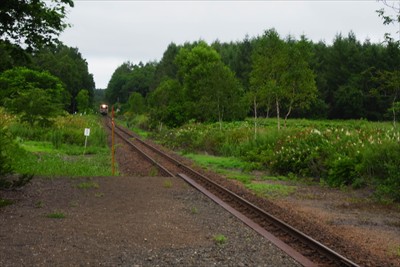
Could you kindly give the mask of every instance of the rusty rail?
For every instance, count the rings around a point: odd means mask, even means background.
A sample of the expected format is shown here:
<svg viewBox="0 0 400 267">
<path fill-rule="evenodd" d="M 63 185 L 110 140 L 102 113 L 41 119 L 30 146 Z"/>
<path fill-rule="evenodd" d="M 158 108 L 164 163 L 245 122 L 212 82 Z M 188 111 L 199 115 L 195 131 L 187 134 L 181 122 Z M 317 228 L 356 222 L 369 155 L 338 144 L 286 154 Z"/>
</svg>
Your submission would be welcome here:
<svg viewBox="0 0 400 267">
<path fill-rule="evenodd" d="M 181 169 L 183 173 L 172 173 L 164 168 L 169 175 L 174 176 L 176 175 L 184 180 L 230 212 L 260 234 L 265 237 L 297 261 L 304 266 L 319 266 L 301 254 L 272 234 L 267 230 L 240 212 L 235 209 L 195 181 L 191 178 L 196 178 L 209 187 L 222 194 L 229 195 L 233 202 L 238 203 L 246 209 L 261 216 L 274 226 L 315 251 L 327 259 L 330 265 L 356 267 L 360 266 L 305 234 L 258 207 L 231 191 L 221 186 L 212 180 L 201 174 L 165 153 L 144 141 L 136 135 L 120 126 L 116 126 L 118 129 L 142 144 L 156 153 L 167 159 Z M 128 140 L 124 140 L 127 142 L 151 161 L 157 164 L 153 159 Z"/>
</svg>

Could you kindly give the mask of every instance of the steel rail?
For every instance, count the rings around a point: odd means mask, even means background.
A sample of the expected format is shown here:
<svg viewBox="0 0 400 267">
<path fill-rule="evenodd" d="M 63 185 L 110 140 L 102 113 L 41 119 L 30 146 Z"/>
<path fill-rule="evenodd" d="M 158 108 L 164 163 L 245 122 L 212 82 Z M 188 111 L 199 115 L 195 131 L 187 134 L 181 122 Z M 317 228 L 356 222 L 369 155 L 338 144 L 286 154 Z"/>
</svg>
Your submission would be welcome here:
<svg viewBox="0 0 400 267">
<path fill-rule="evenodd" d="M 269 241 L 286 253 L 303 266 L 311 267 L 315 267 L 319 265 L 317 265 L 297 251 L 269 232 L 242 213 L 235 209 L 227 203 L 209 191 L 189 177 L 184 174 L 178 174 L 177 176 L 181 178 L 196 189 L 208 197 L 213 201 L 229 212 Z"/>
<path fill-rule="evenodd" d="M 116 131 L 115 132 L 116 136 L 117 135 L 123 140 L 136 150 L 138 152 L 147 160 L 158 168 L 161 172 L 170 177 L 174 177 L 175 175 L 173 174 L 167 169 L 163 166 L 157 162 L 151 157 L 149 155 L 139 148 L 128 139 L 126 138 L 120 133 Z M 121 131 L 128 135 L 130 134 L 123 130 L 122 131 L 120 127 L 116 126 L 115 128 L 116 128 Z M 108 123 L 107 125 L 111 130 L 111 127 Z"/>
<path fill-rule="evenodd" d="M 302 232 L 294 228 L 271 214 L 251 203 L 237 194 L 222 186 L 191 168 L 187 166 L 155 147 L 142 140 L 136 135 L 119 126 L 115 126 L 120 130 L 132 137 L 137 141 L 144 145 L 158 154 L 166 158 L 186 173 L 200 179 L 220 191 L 224 192 L 224 193 L 233 197 L 235 201 L 241 203 L 241 205 L 247 207 L 268 219 L 268 221 L 286 233 L 315 250 L 340 266 L 359 267 L 359 265 L 346 258 L 328 247 Z M 287 252 L 288 251 L 286 247 L 281 245 L 282 241 L 269 233 L 266 235 L 262 234 L 283 250 Z M 304 266 L 310 266 L 312 262 L 307 259 L 303 259 L 305 256 L 294 255 L 290 252 L 289 254 Z M 184 174 L 176 173 L 177 177 L 178 176 L 197 188 L 201 188 L 195 182 Z M 256 230 L 253 226 L 258 225 L 257 229 L 261 228 L 260 226 L 252 221 L 249 226 L 258 232 L 264 232 L 265 230 Z M 207 190 L 204 188 L 200 190 L 202 192 Z M 275 242 L 276 238 L 280 242 Z M 270 238 L 272 235 L 272 241 Z M 242 220 L 239 216 L 238 218 Z"/>
<path fill-rule="evenodd" d="M 297 238 L 319 252 L 327 257 L 333 261 L 340 264 L 340 266 L 349 266 L 353 267 L 360 266 L 346 258 L 314 239 L 300 231 L 294 228 L 288 224 L 267 212 L 260 208 L 233 192 L 221 186 L 208 178 L 197 172 L 185 166 L 180 166 L 189 169 L 191 173 L 217 188 L 222 191 L 234 197 L 237 201 L 246 206 L 268 218 L 270 222 L 288 234 Z M 187 180 L 189 180 L 182 174 L 178 174 L 178 176 Z"/>
</svg>

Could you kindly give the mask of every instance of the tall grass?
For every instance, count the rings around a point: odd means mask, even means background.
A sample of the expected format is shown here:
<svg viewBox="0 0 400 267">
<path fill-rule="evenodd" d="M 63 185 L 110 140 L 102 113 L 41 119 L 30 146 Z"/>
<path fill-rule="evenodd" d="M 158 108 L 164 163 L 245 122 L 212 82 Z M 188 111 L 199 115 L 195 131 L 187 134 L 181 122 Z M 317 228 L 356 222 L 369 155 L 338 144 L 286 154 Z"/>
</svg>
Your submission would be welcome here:
<svg viewBox="0 0 400 267">
<path fill-rule="evenodd" d="M 15 140 L 17 140 L 22 150 L 16 151 L 18 156 L 13 157 L 13 167 L 17 173 L 30 173 L 35 175 L 50 176 L 111 176 L 110 155 L 107 145 L 107 137 L 101 124 L 100 118 L 94 115 L 81 116 L 77 115 L 67 115 L 56 119 L 51 127 L 44 128 L 40 127 L 30 127 L 24 124 L 20 124 L 15 120 L 9 123 L 9 129 Z M 84 129 L 89 127 L 91 130 L 86 149 L 84 147 L 85 142 Z"/>
<path fill-rule="evenodd" d="M 47 141 L 51 142 L 55 148 L 59 148 L 61 144 L 80 145 L 84 144 L 85 140 L 84 131 L 85 128 L 90 128 L 91 132 L 88 140 L 91 145 L 105 147 L 107 138 L 98 118 L 94 115 L 78 116 L 80 115 L 67 115 L 54 119 L 52 127 L 32 127 L 26 124 L 22 124 L 15 121 L 9 125 L 9 130 L 15 137 L 22 140 Z"/>
<path fill-rule="evenodd" d="M 364 121 L 329 121 L 289 120 L 286 128 L 277 131 L 276 121 L 272 119 L 258 120 L 259 130 L 255 138 L 252 121 L 224 123 L 221 130 L 219 124 L 189 124 L 177 129 L 169 130 L 159 133 L 155 136 L 166 145 L 175 149 L 179 149 L 187 153 L 194 152 L 207 153 L 213 155 L 236 157 L 246 162 L 249 169 L 257 169 L 268 170 L 278 175 L 293 175 L 306 178 L 310 177 L 334 187 L 349 186 L 357 187 L 370 186 L 376 189 L 377 197 L 400 201 L 400 131 L 392 127 L 390 123 L 375 123 Z"/>
</svg>

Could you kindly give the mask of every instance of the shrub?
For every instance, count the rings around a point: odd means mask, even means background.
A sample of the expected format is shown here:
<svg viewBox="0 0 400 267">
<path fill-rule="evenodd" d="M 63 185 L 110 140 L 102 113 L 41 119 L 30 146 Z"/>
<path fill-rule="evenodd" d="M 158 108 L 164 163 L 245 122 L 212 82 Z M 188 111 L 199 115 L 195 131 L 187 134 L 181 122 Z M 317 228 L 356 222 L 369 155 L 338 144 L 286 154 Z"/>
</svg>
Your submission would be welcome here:
<svg viewBox="0 0 400 267">
<path fill-rule="evenodd" d="M 14 142 L 11 135 L 7 130 L 7 129 L 0 124 L 0 188 L 9 189 L 20 187 L 28 183 L 32 179 L 33 175 L 25 174 L 19 176 L 13 175 L 14 171 L 14 167 L 13 167 L 15 159 L 19 157 L 21 153 L 24 153 L 22 149 Z"/>
<path fill-rule="evenodd" d="M 391 198 L 397 201 L 400 201 L 400 142 L 391 142 L 387 141 L 385 142 L 372 144 L 366 150 L 364 154 L 363 160 L 359 167 L 359 171 L 366 177 L 371 179 L 376 186 L 377 190 L 377 196 L 380 198 Z"/>
<path fill-rule="evenodd" d="M 359 165 L 359 159 L 356 157 L 350 157 L 344 156 L 346 157 L 340 157 L 333 161 L 329 169 L 328 174 L 326 181 L 327 181 L 328 185 L 335 187 L 339 187 L 344 185 L 348 186 L 353 184 L 357 179 L 360 175 L 357 170 L 357 166 Z"/>
<path fill-rule="evenodd" d="M 151 127 L 150 123 L 149 118 L 148 116 L 143 114 L 141 115 L 137 115 L 133 116 L 128 113 L 126 114 L 129 118 L 127 124 L 128 127 L 133 127 L 131 126 L 145 130 L 149 130 Z"/>
<path fill-rule="evenodd" d="M 303 176 L 319 177 L 324 176 L 326 169 L 325 163 L 331 151 L 331 146 L 326 138 L 319 131 L 309 128 L 304 130 L 293 132 L 287 132 L 287 136 L 282 136 L 276 143 L 270 164 L 273 171 L 282 174 L 294 173 Z"/>
<path fill-rule="evenodd" d="M 5 127 L 2 127 L 0 123 L 0 177 L 10 174 L 12 172 L 11 159 L 11 152 L 12 148 L 11 146 L 12 140 L 9 133 L 8 132 Z"/>
<path fill-rule="evenodd" d="M 10 133 L 15 137 L 18 137 L 23 139 L 32 140 L 39 140 L 43 141 L 47 139 L 48 134 L 49 130 L 48 128 L 38 127 L 39 126 L 33 127 L 29 126 L 28 124 L 20 123 L 14 123 L 9 126 Z"/>
</svg>

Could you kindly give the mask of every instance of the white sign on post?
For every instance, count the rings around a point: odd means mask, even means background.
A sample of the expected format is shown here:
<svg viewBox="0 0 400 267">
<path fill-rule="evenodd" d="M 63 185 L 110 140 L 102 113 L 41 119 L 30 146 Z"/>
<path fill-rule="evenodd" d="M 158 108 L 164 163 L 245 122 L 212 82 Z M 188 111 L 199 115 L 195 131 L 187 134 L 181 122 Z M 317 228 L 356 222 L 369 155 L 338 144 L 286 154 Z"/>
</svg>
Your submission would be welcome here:
<svg viewBox="0 0 400 267">
<path fill-rule="evenodd" d="M 84 153 L 83 153 L 84 155 L 86 150 L 87 144 L 87 139 L 90 134 L 90 128 L 85 128 L 84 132 L 85 138 L 85 142 Z"/>
</svg>

